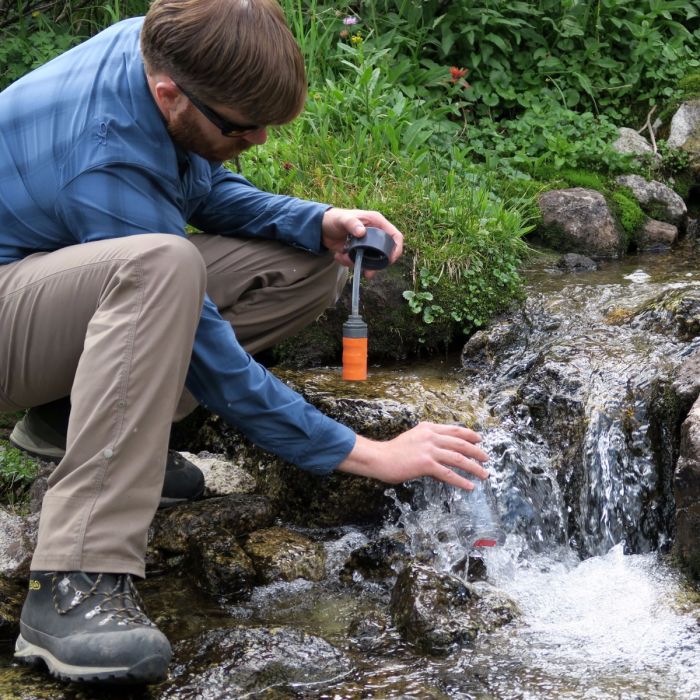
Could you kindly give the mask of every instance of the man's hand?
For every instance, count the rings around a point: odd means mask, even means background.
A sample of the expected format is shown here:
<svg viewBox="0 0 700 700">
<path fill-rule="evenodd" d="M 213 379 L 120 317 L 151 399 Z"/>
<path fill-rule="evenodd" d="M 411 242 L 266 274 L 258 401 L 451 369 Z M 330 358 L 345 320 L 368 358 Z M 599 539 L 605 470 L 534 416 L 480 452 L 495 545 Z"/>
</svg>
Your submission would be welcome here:
<svg viewBox="0 0 700 700">
<path fill-rule="evenodd" d="M 399 230 L 378 212 L 352 209 L 330 208 L 324 214 L 322 222 L 322 243 L 327 249 L 335 252 L 335 260 L 347 267 L 352 267 L 352 262 L 345 252 L 346 239 L 350 235 L 360 238 L 366 234 L 366 226 L 373 226 L 381 229 L 391 236 L 395 243 L 395 248 L 389 259 L 390 264 L 396 261 L 403 252 L 403 236 Z M 364 275 L 369 278 L 377 271 L 364 271 Z"/>
<path fill-rule="evenodd" d="M 338 471 L 375 478 L 381 481 L 396 484 L 420 477 L 427 476 L 466 490 L 471 490 L 475 487 L 472 482 L 454 471 L 451 467 L 481 479 L 488 478 L 489 472 L 480 464 L 488 460 L 488 455 L 477 446 L 481 439 L 476 432 L 462 426 L 421 423 L 415 427 L 393 439 L 385 442 L 373 441 L 358 435 L 355 446 L 349 455 L 338 467 Z"/>
</svg>

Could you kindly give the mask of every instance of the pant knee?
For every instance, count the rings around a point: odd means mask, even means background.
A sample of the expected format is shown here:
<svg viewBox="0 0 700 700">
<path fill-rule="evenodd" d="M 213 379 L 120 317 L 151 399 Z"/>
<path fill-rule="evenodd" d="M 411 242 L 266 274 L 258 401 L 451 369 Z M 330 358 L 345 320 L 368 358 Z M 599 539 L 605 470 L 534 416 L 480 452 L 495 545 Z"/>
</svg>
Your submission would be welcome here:
<svg viewBox="0 0 700 700">
<path fill-rule="evenodd" d="M 187 295 L 193 293 L 201 299 L 204 295 L 206 287 L 207 273 L 205 263 L 196 247 L 186 238 L 177 235 L 165 234 L 148 234 L 136 237 L 144 240 L 140 241 L 142 248 L 139 254 L 139 258 L 142 265 L 147 268 L 149 276 L 154 276 L 160 283 L 168 286 L 170 293 Z"/>
</svg>

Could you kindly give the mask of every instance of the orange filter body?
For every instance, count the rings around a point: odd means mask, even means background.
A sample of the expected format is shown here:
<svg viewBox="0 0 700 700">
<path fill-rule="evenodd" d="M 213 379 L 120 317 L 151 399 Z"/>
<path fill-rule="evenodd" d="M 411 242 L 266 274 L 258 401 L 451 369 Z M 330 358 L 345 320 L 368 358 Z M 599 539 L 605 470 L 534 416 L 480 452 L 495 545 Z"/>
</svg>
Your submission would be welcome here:
<svg viewBox="0 0 700 700">
<path fill-rule="evenodd" d="M 367 371 L 368 341 L 366 337 L 362 338 L 355 338 L 343 337 L 342 372 L 342 376 L 343 380 L 360 381 L 367 379 Z"/>
</svg>

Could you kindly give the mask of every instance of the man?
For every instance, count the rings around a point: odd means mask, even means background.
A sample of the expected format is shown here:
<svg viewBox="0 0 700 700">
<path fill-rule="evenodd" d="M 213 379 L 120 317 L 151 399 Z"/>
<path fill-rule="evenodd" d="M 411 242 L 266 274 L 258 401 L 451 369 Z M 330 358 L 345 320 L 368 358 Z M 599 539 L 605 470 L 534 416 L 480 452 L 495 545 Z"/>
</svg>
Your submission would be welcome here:
<svg viewBox="0 0 700 700">
<path fill-rule="evenodd" d="M 335 469 L 395 483 L 427 475 L 468 490 L 473 485 L 454 468 L 485 479 L 478 434 L 463 427 L 422 424 L 386 443 L 366 439 L 317 411 L 249 356 L 301 328 L 335 300 L 350 262 L 343 250 L 348 235 L 363 236 L 367 224 L 385 229 L 397 243 L 392 262 L 402 253 L 402 234 L 377 212 L 341 209 L 262 192 L 220 164 L 267 140 L 267 126 L 286 123 L 301 111 L 307 90 L 302 58 L 275 0 L 155 0 L 146 17 L 121 22 L 18 81 L 0 95 L 0 411 L 32 408 L 13 434 L 17 443 L 40 452 L 56 448 L 61 461 L 48 483 L 15 656 L 27 660 L 43 660 L 53 674 L 73 680 L 152 682 L 164 678 L 171 655 L 169 643 L 142 612 L 131 576 L 143 576 L 147 531 L 164 487 L 170 425 L 199 402 L 242 430 L 258 445 L 312 472 L 323 474 Z M 61 421 L 70 394 L 70 416 L 66 427 Z M 204 232 L 187 238 L 186 224 Z"/>
</svg>

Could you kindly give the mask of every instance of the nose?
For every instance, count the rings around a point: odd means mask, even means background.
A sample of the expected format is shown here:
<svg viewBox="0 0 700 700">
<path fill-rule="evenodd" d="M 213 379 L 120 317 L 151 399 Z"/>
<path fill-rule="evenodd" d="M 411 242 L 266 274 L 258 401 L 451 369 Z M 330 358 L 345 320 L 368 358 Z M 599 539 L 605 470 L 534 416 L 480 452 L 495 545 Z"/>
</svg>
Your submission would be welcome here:
<svg viewBox="0 0 700 700">
<path fill-rule="evenodd" d="M 256 129 L 247 133 L 242 136 L 243 139 L 254 145 L 263 145 L 267 140 L 268 135 L 266 127 L 261 127 L 258 129 Z"/>
</svg>

